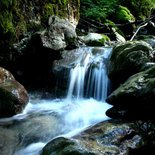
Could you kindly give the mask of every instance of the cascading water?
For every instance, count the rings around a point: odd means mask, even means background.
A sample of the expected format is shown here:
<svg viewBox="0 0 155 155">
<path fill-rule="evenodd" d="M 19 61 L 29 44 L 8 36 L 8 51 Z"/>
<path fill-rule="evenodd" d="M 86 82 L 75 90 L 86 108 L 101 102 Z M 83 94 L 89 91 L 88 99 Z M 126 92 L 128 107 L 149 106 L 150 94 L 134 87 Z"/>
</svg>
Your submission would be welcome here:
<svg viewBox="0 0 155 155">
<path fill-rule="evenodd" d="M 79 59 L 80 59 L 76 65 L 76 66 L 71 69 L 70 76 L 70 83 L 67 98 L 70 99 L 74 96 L 75 97 L 78 99 L 80 99 L 84 97 L 88 97 L 87 98 L 91 97 L 100 101 L 105 101 L 106 96 L 107 98 L 108 82 L 108 78 L 106 72 L 106 62 L 109 56 L 111 49 L 107 48 L 106 49 L 89 47 L 89 49 L 87 46 L 87 50 L 84 50 L 84 52 Z M 93 54 L 93 52 L 95 49 L 97 53 Z"/>
<path fill-rule="evenodd" d="M 5 151 L 5 155 L 39 155 L 42 148 L 48 141 L 57 136 L 64 135 L 68 137 L 74 135 L 81 130 L 91 125 L 92 125 L 109 118 L 105 115 L 105 111 L 111 106 L 105 103 L 105 99 L 107 95 L 108 83 L 108 79 L 106 73 L 106 63 L 110 54 L 111 48 L 102 48 L 84 47 L 80 47 L 82 48 L 76 49 L 75 54 L 78 53 L 77 59 L 71 64 L 72 68 L 70 72 L 70 81 L 68 89 L 68 93 L 66 99 L 46 100 L 40 100 L 36 99 L 31 100 L 27 107 L 25 109 L 23 113 L 10 118 L 0 120 L 0 126 L 4 127 L 7 126 L 7 129 L 15 132 L 15 135 L 19 135 L 19 140 L 20 140 L 16 146 L 17 148 L 12 147 L 12 153 L 6 153 Z M 8 127 L 9 123 L 9 129 Z"/>
</svg>

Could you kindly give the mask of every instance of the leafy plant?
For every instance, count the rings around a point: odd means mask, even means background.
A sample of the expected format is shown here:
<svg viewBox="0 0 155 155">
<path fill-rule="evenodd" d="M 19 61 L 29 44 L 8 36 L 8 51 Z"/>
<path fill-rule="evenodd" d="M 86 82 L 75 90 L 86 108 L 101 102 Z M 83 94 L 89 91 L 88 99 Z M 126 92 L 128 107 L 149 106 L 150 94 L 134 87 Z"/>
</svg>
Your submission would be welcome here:
<svg viewBox="0 0 155 155">
<path fill-rule="evenodd" d="M 111 14 L 115 12 L 115 6 L 118 5 L 118 0 L 107 0 L 109 1 L 105 0 L 81 0 L 81 16 L 82 16 L 96 20 L 101 22 L 106 20 Z"/>
<path fill-rule="evenodd" d="M 155 0 L 120 0 L 122 4 L 123 5 L 127 7 L 137 19 L 144 19 L 149 17 L 153 8 L 155 8 Z"/>
</svg>

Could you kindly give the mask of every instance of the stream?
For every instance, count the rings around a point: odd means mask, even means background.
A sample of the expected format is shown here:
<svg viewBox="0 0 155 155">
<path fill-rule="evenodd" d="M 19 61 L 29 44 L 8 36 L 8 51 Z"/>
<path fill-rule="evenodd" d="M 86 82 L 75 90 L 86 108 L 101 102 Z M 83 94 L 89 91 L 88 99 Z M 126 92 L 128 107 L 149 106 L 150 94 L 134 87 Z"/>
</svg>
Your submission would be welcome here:
<svg viewBox="0 0 155 155">
<path fill-rule="evenodd" d="M 109 119 L 105 114 L 106 110 L 112 107 L 105 102 L 108 92 L 108 88 L 109 82 L 108 78 L 106 74 L 106 64 L 108 59 L 111 52 L 111 48 L 100 48 L 99 52 L 94 52 L 94 47 L 83 47 L 78 49 L 82 51 L 76 62 L 70 71 L 70 75 L 69 76 L 70 80 L 68 88 L 68 92 L 66 98 L 62 99 L 50 99 L 46 100 L 40 99 L 31 94 L 30 101 L 22 113 L 9 118 L 0 119 L 0 140 L 0 147 L 3 147 L 0 155 L 39 155 L 43 147 L 52 139 L 59 136 L 71 137 L 76 134 L 95 124 L 105 120 Z"/>
</svg>

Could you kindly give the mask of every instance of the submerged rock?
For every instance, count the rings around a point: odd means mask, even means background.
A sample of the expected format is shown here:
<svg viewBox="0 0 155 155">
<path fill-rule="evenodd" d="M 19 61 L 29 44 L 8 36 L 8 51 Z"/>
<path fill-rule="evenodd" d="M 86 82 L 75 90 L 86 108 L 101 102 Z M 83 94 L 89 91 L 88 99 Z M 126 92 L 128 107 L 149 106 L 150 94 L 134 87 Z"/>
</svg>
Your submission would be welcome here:
<svg viewBox="0 0 155 155">
<path fill-rule="evenodd" d="M 8 71 L 3 68 L 0 67 L 0 117 L 8 117 L 16 114 L 22 112 L 23 108 L 25 107 L 29 100 L 27 92 L 23 86 L 15 80 L 12 74 Z"/>
<path fill-rule="evenodd" d="M 10 155 L 14 154 L 14 152 L 19 142 L 19 138 L 17 133 L 13 130 L 1 127 L 0 128 L 0 154 L 3 155 Z"/>
<path fill-rule="evenodd" d="M 141 68 L 145 63 L 154 61 L 153 60 L 153 52 L 154 54 L 152 47 L 147 43 L 143 41 L 131 41 L 133 42 L 128 42 L 123 44 L 119 44 L 114 47 L 112 52 L 108 67 L 108 74 L 109 76 L 113 81 L 122 82 L 128 78 L 130 76 L 140 71 Z"/>
<path fill-rule="evenodd" d="M 155 93 L 155 88 L 154 90 L 155 82 L 155 65 L 154 65 L 148 69 L 136 74 L 132 76 L 123 84 L 113 92 L 108 97 L 106 101 L 111 104 L 114 105 L 113 109 L 111 109 L 108 113 L 107 111 L 108 116 L 113 117 L 118 116 L 136 119 L 137 118 L 146 119 L 150 118 L 154 119 L 154 115 L 155 107 L 154 109 L 155 97 L 154 99 Z"/>
</svg>

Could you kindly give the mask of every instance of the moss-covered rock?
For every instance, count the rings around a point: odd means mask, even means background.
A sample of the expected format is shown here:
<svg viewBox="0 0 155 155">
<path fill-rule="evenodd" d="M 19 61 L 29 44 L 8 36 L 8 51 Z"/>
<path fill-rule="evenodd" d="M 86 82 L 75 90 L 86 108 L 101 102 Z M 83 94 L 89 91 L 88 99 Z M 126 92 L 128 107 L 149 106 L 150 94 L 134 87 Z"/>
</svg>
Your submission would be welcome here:
<svg viewBox="0 0 155 155">
<path fill-rule="evenodd" d="M 119 114 L 118 116 L 136 119 L 136 118 L 147 119 L 149 118 L 154 119 L 154 115 L 155 107 L 154 109 L 155 97 L 154 99 L 155 93 L 155 88 L 154 90 L 155 82 L 155 67 L 153 64 L 153 66 L 146 70 L 142 72 L 136 74 L 132 76 L 123 84 L 108 96 L 107 101 L 109 103 L 113 105 L 115 105 L 114 106 L 113 111 L 114 110 Z M 112 116 L 112 112 L 111 115 L 109 110 L 109 112 L 109 116 Z M 115 108 L 116 106 L 116 109 L 114 109 Z"/>
<path fill-rule="evenodd" d="M 119 5 L 117 9 L 116 10 L 116 19 L 120 22 L 125 22 L 123 23 L 130 22 L 134 22 L 135 20 L 135 18 L 134 17 L 128 9 L 129 8 L 127 8 L 123 6 Z"/>
<path fill-rule="evenodd" d="M 41 155 L 49 155 L 53 154 L 58 155 L 56 154 L 63 155 L 95 155 L 95 154 L 88 151 L 82 149 L 78 143 L 74 140 L 68 139 L 69 138 L 60 137 L 58 138 L 57 138 L 48 143 L 43 149 L 43 151 Z"/>
<path fill-rule="evenodd" d="M 141 68 L 145 63 L 154 61 L 153 60 L 153 52 L 154 54 L 152 47 L 147 43 L 143 41 L 131 41 L 133 42 L 128 42 L 123 44 L 119 44 L 114 47 L 111 55 L 108 67 L 108 74 L 109 76 L 112 80 L 121 82 L 125 80 L 130 76 L 140 71 Z"/>
<path fill-rule="evenodd" d="M 110 44 L 110 38 L 107 36 L 103 34 L 93 33 L 89 33 L 88 35 L 79 37 L 86 45 L 91 46 L 103 46 L 107 44 Z"/>
</svg>

